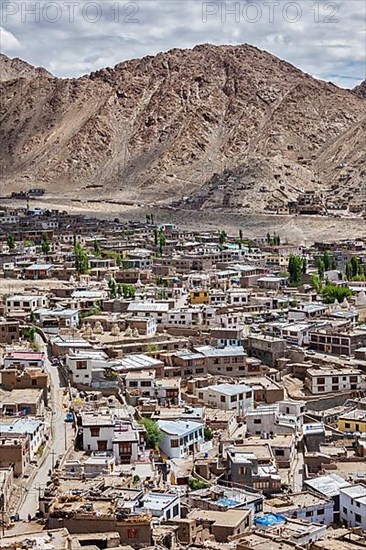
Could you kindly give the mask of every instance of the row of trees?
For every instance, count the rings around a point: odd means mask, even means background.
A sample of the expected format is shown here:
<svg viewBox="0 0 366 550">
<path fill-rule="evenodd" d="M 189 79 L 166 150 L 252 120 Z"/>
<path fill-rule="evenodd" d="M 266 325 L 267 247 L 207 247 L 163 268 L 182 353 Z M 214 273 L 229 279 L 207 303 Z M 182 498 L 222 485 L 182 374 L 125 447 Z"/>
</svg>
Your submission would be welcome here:
<svg viewBox="0 0 366 550">
<path fill-rule="evenodd" d="M 289 257 L 288 268 L 289 278 L 289 282 L 291 286 L 301 286 L 302 282 L 303 275 L 306 274 L 307 268 L 307 259 L 297 255 L 292 255 Z"/>
<path fill-rule="evenodd" d="M 346 264 L 345 272 L 347 280 L 351 281 L 352 280 L 357 280 L 362 281 L 366 280 L 366 265 L 360 262 L 357 257 L 352 257 Z"/>
<path fill-rule="evenodd" d="M 43 233 L 41 243 L 41 248 L 44 255 L 48 254 L 50 250 L 50 243 L 48 235 L 45 233 Z M 16 244 L 14 236 L 10 233 L 7 237 L 7 244 L 10 250 L 14 250 Z M 31 241 L 25 241 L 24 244 L 26 246 L 34 246 L 35 243 Z"/>
<path fill-rule="evenodd" d="M 111 278 L 108 282 L 109 291 L 112 298 L 120 297 L 129 298 L 134 298 L 135 296 L 136 290 L 134 285 L 128 284 L 117 284 L 115 280 Z"/>
<path fill-rule="evenodd" d="M 271 246 L 279 246 L 281 243 L 280 236 L 276 234 L 276 231 L 272 236 L 268 231 L 266 241 L 267 239 L 267 244 Z"/>
<path fill-rule="evenodd" d="M 155 247 L 161 257 L 163 255 L 165 246 L 166 246 L 166 236 L 165 232 L 162 228 L 158 229 L 159 228 L 154 227 L 154 243 Z"/>
</svg>

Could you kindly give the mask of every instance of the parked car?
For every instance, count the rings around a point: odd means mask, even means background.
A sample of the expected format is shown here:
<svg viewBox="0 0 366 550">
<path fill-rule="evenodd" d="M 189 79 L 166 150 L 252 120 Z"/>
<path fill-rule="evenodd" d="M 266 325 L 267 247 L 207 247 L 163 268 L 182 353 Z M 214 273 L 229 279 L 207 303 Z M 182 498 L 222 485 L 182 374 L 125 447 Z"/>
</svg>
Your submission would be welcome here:
<svg viewBox="0 0 366 550">
<path fill-rule="evenodd" d="M 65 421 L 68 422 L 73 422 L 74 418 L 74 416 L 73 412 L 69 411 L 68 411 L 66 415 Z"/>
</svg>

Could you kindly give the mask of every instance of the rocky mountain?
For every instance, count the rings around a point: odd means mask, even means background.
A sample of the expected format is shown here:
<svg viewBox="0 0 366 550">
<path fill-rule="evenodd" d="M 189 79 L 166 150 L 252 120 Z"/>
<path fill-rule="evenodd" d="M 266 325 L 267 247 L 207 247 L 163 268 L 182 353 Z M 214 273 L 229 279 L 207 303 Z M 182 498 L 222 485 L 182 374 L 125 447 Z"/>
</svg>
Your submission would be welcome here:
<svg viewBox="0 0 366 550">
<path fill-rule="evenodd" d="M 6 56 L 7 55 L 0 54 L 0 82 L 4 82 L 10 80 L 21 78 L 31 79 L 39 76 L 42 77 L 53 77 L 53 75 L 43 68 L 39 67 L 35 67 L 22 60 L 18 58 L 14 58 L 12 59 Z"/>
<path fill-rule="evenodd" d="M 358 95 L 364 98 L 366 98 L 366 78 L 361 84 L 355 87 L 353 91 Z"/>
<path fill-rule="evenodd" d="M 222 46 L 200 45 L 191 50 L 176 49 L 150 57 L 124 62 L 77 79 L 59 79 L 38 72 L 4 82 L 0 85 L 1 109 L 0 168 L 2 172 L 2 194 L 37 186 L 54 195 L 118 200 L 142 203 L 167 202 L 194 208 L 233 208 L 251 211 L 280 210 L 308 189 L 332 199 L 336 189 L 338 201 L 348 192 L 347 205 L 366 199 L 364 134 L 365 100 L 354 93 L 315 79 L 268 53 L 251 46 Z"/>
</svg>

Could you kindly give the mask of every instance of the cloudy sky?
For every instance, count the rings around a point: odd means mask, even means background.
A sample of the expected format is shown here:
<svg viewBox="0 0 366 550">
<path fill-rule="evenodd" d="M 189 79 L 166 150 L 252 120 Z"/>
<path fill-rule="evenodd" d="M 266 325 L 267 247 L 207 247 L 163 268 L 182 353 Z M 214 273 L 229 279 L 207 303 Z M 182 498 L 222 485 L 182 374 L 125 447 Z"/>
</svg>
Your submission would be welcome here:
<svg viewBox="0 0 366 550">
<path fill-rule="evenodd" d="M 245 0 L 235 1 L 169 0 L 97 0 L 42 0 L 33 2 L 21 0 L 1 0 L 1 52 L 13 57 L 19 57 L 35 65 L 44 67 L 59 77 L 78 76 L 105 66 L 112 66 L 123 60 L 153 54 L 176 47 L 188 48 L 200 43 L 229 44 L 249 43 L 273 53 L 318 78 L 332 81 L 341 86 L 351 88 L 365 78 L 366 30 L 366 0 Z"/>
</svg>

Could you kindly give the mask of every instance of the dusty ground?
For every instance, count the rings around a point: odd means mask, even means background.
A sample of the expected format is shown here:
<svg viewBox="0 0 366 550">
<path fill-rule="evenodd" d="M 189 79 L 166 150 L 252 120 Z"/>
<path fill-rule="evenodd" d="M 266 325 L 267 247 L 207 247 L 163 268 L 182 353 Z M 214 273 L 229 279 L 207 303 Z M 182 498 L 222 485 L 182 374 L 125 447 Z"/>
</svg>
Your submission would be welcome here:
<svg viewBox="0 0 366 550">
<path fill-rule="evenodd" d="M 61 288 L 65 286 L 63 282 L 59 280 L 55 279 L 41 280 L 32 280 L 16 279 L 10 278 L 6 279 L 0 278 L 0 296 L 13 294 L 18 293 L 20 294 L 28 291 L 29 290 L 38 290 L 42 293 L 46 288 L 46 290 L 54 288 Z"/>
<path fill-rule="evenodd" d="M 366 220 L 360 217 L 344 217 L 340 218 L 320 216 L 297 216 L 254 214 L 248 214 L 220 209 L 210 211 L 176 210 L 148 205 L 124 205 L 101 202 L 77 202 L 67 199 L 61 202 L 55 198 L 50 197 L 40 200 L 31 201 L 32 208 L 36 206 L 64 210 L 75 214 L 80 213 L 107 219 L 117 218 L 122 221 L 133 220 L 144 220 L 147 213 L 154 213 L 156 223 L 177 223 L 181 228 L 204 230 L 219 230 L 224 229 L 231 234 L 238 234 L 239 227 L 243 229 L 244 237 L 251 238 L 265 235 L 269 232 L 275 231 L 281 236 L 283 243 L 287 240 L 291 243 L 310 243 L 316 241 L 333 241 L 366 237 Z M 25 207 L 24 201 L 18 201 L 2 200 L 4 206 Z"/>
</svg>

